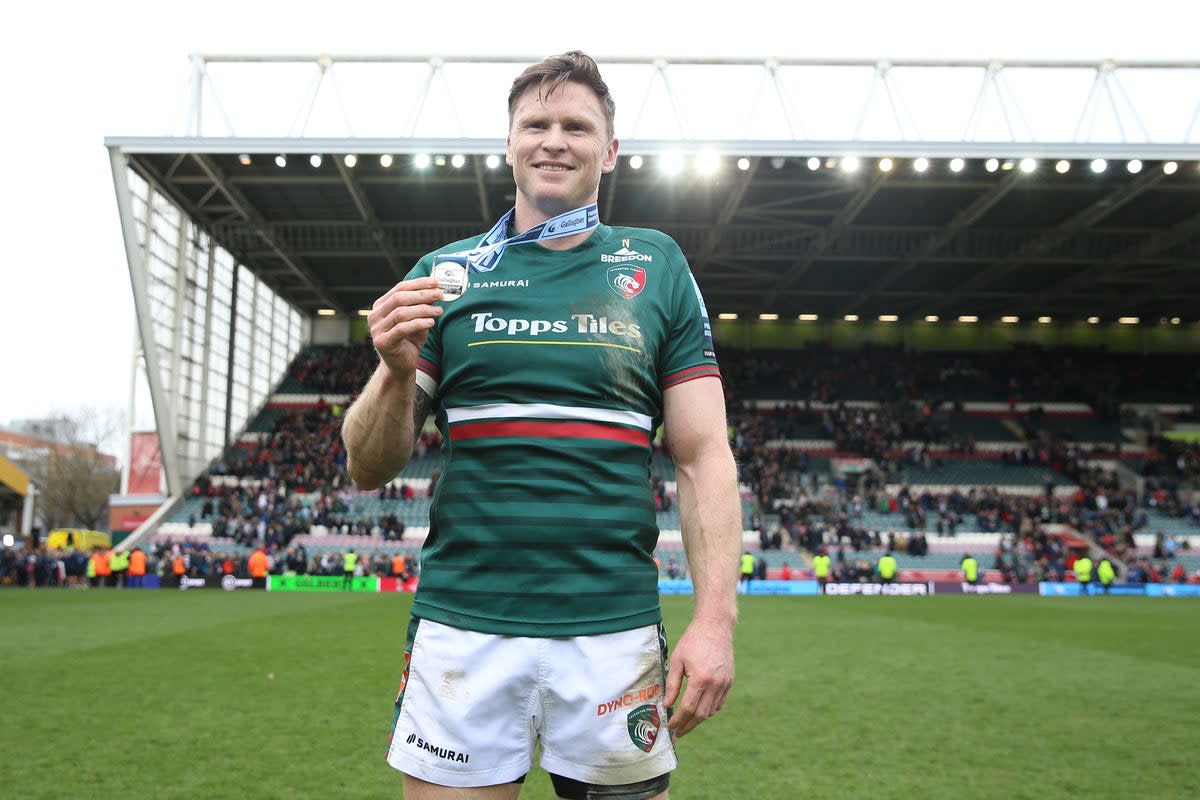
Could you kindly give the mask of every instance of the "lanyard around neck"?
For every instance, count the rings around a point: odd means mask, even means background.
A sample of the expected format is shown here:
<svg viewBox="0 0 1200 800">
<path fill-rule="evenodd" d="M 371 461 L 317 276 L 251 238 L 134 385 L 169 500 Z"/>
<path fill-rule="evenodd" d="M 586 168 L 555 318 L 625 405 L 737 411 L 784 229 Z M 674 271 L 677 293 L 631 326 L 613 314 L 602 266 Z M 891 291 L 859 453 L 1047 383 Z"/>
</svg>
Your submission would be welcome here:
<svg viewBox="0 0 1200 800">
<path fill-rule="evenodd" d="M 463 265 L 472 273 L 494 271 L 507 247 L 526 243 L 544 241 L 587 232 L 599 226 L 598 205 L 594 203 L 561 214 L 512 237 L 505 236 L 515 213 L 515 207 L 506 212 L 485 236 L 480 241 L 478 245 L 470 250 L 438 255 L 438 261 L 452 261 Z"/>
</svg>

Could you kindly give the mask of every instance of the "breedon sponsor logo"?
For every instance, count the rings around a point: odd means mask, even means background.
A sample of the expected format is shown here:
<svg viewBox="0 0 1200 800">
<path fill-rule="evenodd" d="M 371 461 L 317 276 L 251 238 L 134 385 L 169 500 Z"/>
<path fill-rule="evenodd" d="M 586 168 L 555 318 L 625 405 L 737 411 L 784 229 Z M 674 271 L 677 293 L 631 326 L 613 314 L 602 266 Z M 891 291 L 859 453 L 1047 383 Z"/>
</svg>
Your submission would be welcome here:
<svg viewBox="0 0 1200 800">
<path fill-rule="evenodd" d="M 609 254 L 601 254 L 601 263 L 624 263 L 634 261 L 649 263 L 653 262 L 653 257 L 629 248 L 629 240 L 622 240 L 622 247 L 613 253 Z"/>
</svg>

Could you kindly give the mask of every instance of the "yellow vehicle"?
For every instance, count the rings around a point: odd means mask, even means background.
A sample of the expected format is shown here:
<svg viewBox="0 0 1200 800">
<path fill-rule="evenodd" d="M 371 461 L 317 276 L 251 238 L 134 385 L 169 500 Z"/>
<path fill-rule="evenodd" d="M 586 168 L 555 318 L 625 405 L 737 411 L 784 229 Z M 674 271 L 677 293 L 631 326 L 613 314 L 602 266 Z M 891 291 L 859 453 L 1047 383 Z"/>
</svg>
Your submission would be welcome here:
<svg viewBox="0 0 1200 800">
<path fill-rule="evenodd" d="M 98 546 L 105 548 L 112 547 L 110 533 L 92 530 L 72 528 L 53 529 L 46 538 L 46 546 L 51 549 L 76 549 L 88 552 Z"/>
</svg>

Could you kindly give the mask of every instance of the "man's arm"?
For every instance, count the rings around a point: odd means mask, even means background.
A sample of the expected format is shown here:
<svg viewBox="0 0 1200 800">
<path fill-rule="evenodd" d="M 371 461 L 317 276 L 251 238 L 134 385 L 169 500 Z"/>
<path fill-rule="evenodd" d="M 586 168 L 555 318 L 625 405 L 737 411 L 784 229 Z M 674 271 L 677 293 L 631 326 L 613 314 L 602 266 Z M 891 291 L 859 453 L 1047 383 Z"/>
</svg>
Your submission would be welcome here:
<svg viewBox="0 0 1200 800">
<path fill-rule="evenodd" d="M 342 429 L 347 452 L 347 469 L 352 479 L 361 489 L 372 490 L 386 484 L 404 469 L 411 457 L 417 439 L 432 407 L 432 398 L 422 389 L 415 385 L 415 375 L 407 380 L 393 376 L 386 365 L 381 363 L 361 394 L 347 412 Z"/>
<path fill-rule="evenodd" d="M 678 708 L 673 713 L 670 725 L 675 736 L 682 736 L 722 707 L 734 679 L 733 630 L 737 615 L 736 595 L 742 538 L 741 510 L 735 463 L 728 440 L 722 384 L 718 378 L 703 377 L 674 386 L 664 392 L 664 427 L 666 440 L 676 467 L 677 487 L 683 539 L 694 586 L 694 617 L 675 647 L 667 679 L 665 703 L 670 708 L 680 696 L 683 679 L 688 681 Z"/>
<path fill-rule="evenodd" d="M 442 308 L 431 305 L 442 297 L 434 279 L 426 277 L 402 281 L 375 302 L 368 318 L 371 337 L 381 361 L 362 392 L 347 411 L 342 428 L 347 454 L 347 471 L 360 488 L 371 490 L 386 484 L 402 470 L 411 457 L 414 445 L 432 406 L 432 398 L 415 384 L 417 358 Z"/>
</svg>

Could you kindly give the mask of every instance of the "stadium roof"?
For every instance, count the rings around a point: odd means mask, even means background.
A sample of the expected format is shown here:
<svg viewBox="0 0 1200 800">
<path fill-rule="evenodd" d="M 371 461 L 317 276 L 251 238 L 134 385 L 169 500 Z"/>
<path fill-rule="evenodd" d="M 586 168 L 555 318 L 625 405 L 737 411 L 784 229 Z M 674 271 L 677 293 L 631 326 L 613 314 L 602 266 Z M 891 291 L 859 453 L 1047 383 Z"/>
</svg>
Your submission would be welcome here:
<svg viewBox="0 0 1200 800">
<path fill-rule="evenodd" d="M 1049 64 L 726 61 L 705 64 L 658 59 L 598 59 L 607 71 L 644 69 L 666 94 L 646 94 L 631 127 L 627 113 L 618 168 L 603 180 L 599 199 L 602 222 L 662 229 L 679 241 L 714 313 L 879 317 L 892 314 L 904 320 L 965 315 L 1080 320 L 1091 317 L 1200 320 L 1200 148 L 1194 117 L 1184 133 L 1154 131 L 1129 97 L 1159 98 L 1169 88 L 1174 107 L 1200 110 L 1199 64 Z M 514 201 L 511 171 L 487 167 L 486 156 L 504 154 L 504 140 L 467 133 L 456 103 L 449 103 L 461 134 L 418 136 L 430 86 L 450 74 L 455 58 L 374 58 L 384 66 L 412 66 L 428 72 L 408 136 L 313 136 L 310 121 L 328 77 L 373 59 L 323 56 L 241 58 L 313 67 L 318 83 L 295 117 L 305 123 L 284 136 L 238 136 L 227 117 L 221 137 L 206 133 L 197 108 L 191 137 L 109 139 L 108 146 L 285 299 L 309 314 L 328 308 L 353 316 L 404 275 L 420 256 L 449 241 L 484 232 Z M 766 136 L 701 138 L 681 120 L 696 118 L 683 69 L 744 69 L 723 81 L 745 80 L 750 67 L 782 103 Z M 820 107 L 797 114 L 793 100 L 815 81 L 786 74 L 821 67 L 827 71 L 861 68 L 872 77 L 859 106 L 838 111 L 852 123 L 841 137 L 817 138 Z M 1024 71 L 1043 84 L 1059 74 L 1083 74 L 1074 135 L 1050 140 L 1036 136 L 1026 116 L 1052 116 L 1052 106 L 1008 102 Z M 913 132 L 919 118 L 930 130 L 929 98 L 958 85 L 957 72 L 978 73 L 954 102 L 972 109 L 965 133 L 929 140 Z M 501 91 L 520 65 L 536 58 L 457 59 L 460 79 L 478 84 L 502 75 Z M 646 114 L 662 107 L 686 134 L 651 139 Z M 989 96 L 1000 102 L 1002 138 L 979 140 Z M 196 56 L 198 87 L 213 90 L 211 70 L 240 58 Z M 891 136 L 871 133 L 872 110 L 884 96 L 890 105 Z M 903 70 L 940 81 L 917 92 L 900 92 Z M 1112 108 L 1115 134 L 1087 135 L 1102 107 Z M 657 167 L 677 150 L 689 159 L 681 173 L 668 177 Z M 702 176 L 691 165 L 700 152 L 718 157 L 716 171 Z M 417 153 L 436 159 L 427 169 L 413 166 Z M 714 83 L 709 77 L 698 96 L 711 99 Z M 733 98 L 752 93 L 730 83 Z M 1037 168 L 1026 173 L 1020 163 L 1028 157 Z M 1107 160 L 1102 172 L 1091 169 L 1095 159 Z M 646 160 L 641 169 L 632 168 L 632 155 Z M 858 171 L 843 169 L 854 157 Z"/>
</svg>

